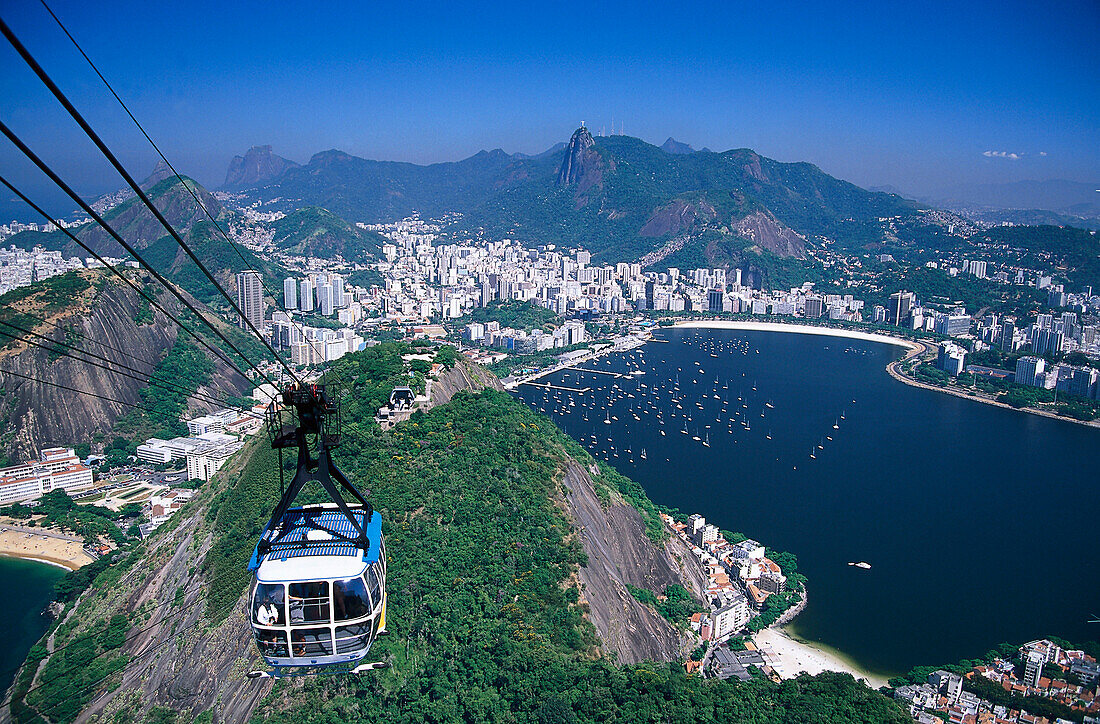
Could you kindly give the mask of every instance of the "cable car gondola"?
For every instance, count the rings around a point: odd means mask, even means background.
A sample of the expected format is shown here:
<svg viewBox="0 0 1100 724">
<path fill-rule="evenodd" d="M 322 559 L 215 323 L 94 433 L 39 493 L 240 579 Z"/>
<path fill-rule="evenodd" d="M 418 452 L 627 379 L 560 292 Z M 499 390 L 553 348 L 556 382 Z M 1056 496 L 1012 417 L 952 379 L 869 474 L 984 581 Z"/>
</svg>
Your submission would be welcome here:
<svg viewBox="0 0 1100 724">
<path fill-rule="evenodd" d="M 249 678 L 277 678 L 328 673 L 358 673 L 387 666 L 384 662 L 362 663 L 377 636 L 386 634 L 386 554 L 380 516 L 333 462 L 329 451 L 339 444 L 339 416 L 336 402 L 323 385 L 291 386 L 281 396 L 284 409 L 295 411 L 297 426 L 283 428 L 283 410 L 273 402 L 267 419 L 273 447 L 280 451 L 297 446 L 298 458 L 295 476 L 285 490 L 257 544 L 248 567 L 254 576 L 249 599 L 250 620 L 259 652 L 272 671 L 252 671 Z M 332 502 L 291 507 L 306 482 L 317 482 L 328 494 Z M 314 459 L 309 440 L 316 440 L 317 454 Z M 349 503 L 341 493 L 341 489 L 353 500 Z"/>
</svg>

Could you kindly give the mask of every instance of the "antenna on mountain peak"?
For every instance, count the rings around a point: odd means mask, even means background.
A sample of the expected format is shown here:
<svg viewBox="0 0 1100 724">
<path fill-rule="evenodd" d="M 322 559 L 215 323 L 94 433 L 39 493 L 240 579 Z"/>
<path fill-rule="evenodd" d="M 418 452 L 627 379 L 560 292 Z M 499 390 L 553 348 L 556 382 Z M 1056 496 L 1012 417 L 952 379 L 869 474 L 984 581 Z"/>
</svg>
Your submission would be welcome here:
<svg viewBox="0 0 1100 724">
<path fill-rule="evenodd" d="M 585 122 L 586 121 L 582 120 L 580 126 L 581 124 L 581 128 L 584 128 L 585 126 Z"/>
</svg>

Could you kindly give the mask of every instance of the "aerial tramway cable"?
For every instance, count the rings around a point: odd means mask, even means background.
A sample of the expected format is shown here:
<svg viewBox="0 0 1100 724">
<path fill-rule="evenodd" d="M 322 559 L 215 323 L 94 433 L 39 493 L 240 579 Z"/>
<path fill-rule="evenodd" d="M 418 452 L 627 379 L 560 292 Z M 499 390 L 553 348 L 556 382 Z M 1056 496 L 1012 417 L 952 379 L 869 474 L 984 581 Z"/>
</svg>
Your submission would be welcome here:
<svg viewBox="0 0 1100 724">
<path fill-rule="evenodd" d="M 166 380 L 153 380 L 150 374 L 107 358 L 17 326 L 8 322 L 0 321 L 0 325 L 12 328 L 27 335 L 42 339 L 47 343 L 78 352 L 106 363 L 104 364 L 88 359 L 77 357 L 70 353 L 51 348 L 40 342 L 35 342 L 27 338 L 19 336 L 0 328 L 0 334 L 19 342 L 43 349 L 55 354 L 105 370 L 111 373 L 134 379 L 165 390 L 184 394 L 202 401 L 217 405 L 227 404 L 228 396 L 221 399 L 180 386 Z M 105 364 L 114 365 L 123 369 L 112 369 Z"/>
<path fill-rule="evenodd" d="M 244 379 L 249 379 L 248 375 L 231 359 L 227 353 L 212 346 L 209 342 L 162 305 L 158 300 L 147 292 L 91 248 L 68 229 L 61 226 L 42 209 L 0 174 L 0 182 L 82 248 L 106 268 L 134 290 L 138 294 L 170 319 L 216 357 L 224 362 Z M 254 365 L 241 353 L 230 345 L 252 369 L 256 369 Z M 104 230 L 115 236 L 114 230 L 104 224 Z M 211 326 L 200 314 L 198 319 Z M 4 127 L 1 120 L 0 127 Z"/>
<path fill-rule="evenodd" d="M 205 215 L 246 266 L 249 262 L 241 251 L 238 244 L 234 242 L 192 187 L 186 182 L 120 96 L 49 5 L 44 0 L 40 0 L 43 6 L 104 85 L 176 178 L 188 192 Z M 298 327 L 302 337 L 315 352 L 319 351 L 315 341 L 305 337 L 303 326 L 290 318 L 290 323 Z M 278 299 L 278 294 L 268 286 L 261 274 L 260 281 L 266 293 L 274 299 Z M 329 360 L 325 360 L 325 370 Z"/>
<path fill-rule="evenodd" d="M 68 337 L 69 335 L 94 344 L 117 353 L 137 363 L 154 367 L 159 363 L 145 359 L 130 352 L 111 345 L 88 335 L 83 334 L 71 326 L 64 325 L 59 321 L 53 322 L 33 316 L 35 326 L 44 325 L 51 330 L 60 331 Z M 21 312 L 22 316 L 31 316 Z M 3 322 L 14 327 L 10 322 Z"/>
<path fill-rule="evenodd" d="M 142 202 L 153 214 L 158 221 L 188 255 L 229 304 L 231 309 L 240 315 L 241 320 L 267 348 L 274 358 L 280 363 L 295 382 L 302 382 L 291 366 L 283 360 L 232 298 L 221 285 L 149 198 L 109 148 L 92 128 L 2 19 L 0 19 L 0 31 L 32 70 L 73 118 L 84 132 L 127 183 Z"/>
<path fill-rule="evenodd" d="M 279 387 L 265 374 L 211 322 L 172 284 L 157 271 L 67 184 L 18 137 L 7 125 L 0 121 L 0 131 L 30 160 L 37 166 L 63 191 L 87 213 L 148 271 L 170 292 L 204 323 L 218 338 L 238 355 L 268 383 L 275 387 Z"/>
<path fill-rule="evenodd" d="M 72 392 L 88 396 L 129 407 L 143 410 L 147 412 L 154 412 L 151 408 L 141 404 L 120 400 L 84 390 L 77 389 L 70 386 L 52 382 L 21 373 L 6 369 L 0 368 L 0 375 L 10 375 L 38 383 L 63 389 Z"/>
</svg>

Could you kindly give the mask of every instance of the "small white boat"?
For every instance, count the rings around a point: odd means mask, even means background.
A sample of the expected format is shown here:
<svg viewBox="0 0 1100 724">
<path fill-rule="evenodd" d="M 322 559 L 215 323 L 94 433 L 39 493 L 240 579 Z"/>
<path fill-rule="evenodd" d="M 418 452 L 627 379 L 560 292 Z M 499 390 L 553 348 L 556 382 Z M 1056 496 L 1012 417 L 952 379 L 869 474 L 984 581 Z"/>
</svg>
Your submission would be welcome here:
<svg viewBox="0 0 1100 724">
<path fill-rule="evenodd" d="M 869 569 L 872 567 L 869 563 L 862 561 L 858 562 L 849 562 L 848 565 L 863 569 Z"/>
</svg>

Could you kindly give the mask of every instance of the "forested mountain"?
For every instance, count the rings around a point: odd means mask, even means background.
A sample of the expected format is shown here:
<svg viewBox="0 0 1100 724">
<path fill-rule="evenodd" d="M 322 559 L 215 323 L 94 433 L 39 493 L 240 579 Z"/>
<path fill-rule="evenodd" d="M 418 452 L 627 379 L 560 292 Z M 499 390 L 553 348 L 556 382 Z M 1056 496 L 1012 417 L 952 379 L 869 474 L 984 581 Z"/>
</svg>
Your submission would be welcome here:
<svg viewBox="0 0 1100 724">
<path fill-rule="evenodd" d="M 36 646 L 15 685 L 12 712 L 20 724 L 46 712 L 53 722 L 128 714 L 129 720 L 242 722 L 256 716 L 266 722 L 607 722 L 724 720 L 760 722 L 903 722 L 909 719 L 895 703 L 845 675 L 805 676 L 776 685 L 763 677 L 744 684 L 688 677 L 676 660 L 678 630 L 627 592 L 627 585 L 656 590 L 679 571 L 673 553 L 650 542 L 653 507 L 637 485 L 599 464 L 547 420 L 497 390 L 465 391 L 384 433 L 371 417 L 394 383 L 411 379 L 401 356 L 412 350 L 404 344 L 386 343 L 339 359 L 331 372 L 348 381 L 339 465 L 352 479 L 373 490 L 372 500 L 383 517 L 389 560 L 388 636 L 371 651 L 394 668 L 359 677 L 320 677 L 275 688 L 242 675 L 256 664 L 243 598 L 249 586 L 245 562 L 278 493 L 277 457 L 261 436 L 189 504 L 126 559 L 103 565 L 88 595 L 69 605 L 55 631 L 55 656 Z M 484 373 L 451 356 L 450 385 L 479 387 Z"/>
<path fill-rule="evenodd" d="M 881 242 L 884 233 L 879 218 L 914 214 L 917 204 L 894 195 L 870 192 L 832 177 L 809 163 L 779 163 L 745 148 L 723 152 L 697 151 L 671 140 L 661 148 L 628 136 L 593 137 L 586 128 L 579 128 L 564 148 L 533 157 L 484 151 L 460 162 L 425 166 L 365 160 L 335 150 L 318 154 L 305 166 L 289 169 L 276 179 L 247 191 L 246 196 L 291 207 L 318 204 L 352 221 L 392 221 L 417 212 L 430 218 L 457 211 L 465 216 L 454 229 L 499 238 L 515 235 L 529 242 L 586 246 L 599 261 L 640 260 L 648 264 L 698 260 L 702 263 L 740 263 L 746 255 L 801 258 L 806 237 L 828 237 L 849 248 Z"/>
<path fill-rule="evenodd" d="M 499 150 L 483 151 L 462 161 L 422 166 L 410 163 L 366 160 L 337 150 L 316 153 L 306 165 L 289 169 L 271 182 L 257 185 L 246 193 L 249 197 L 270 201 L 277 200 L 277 207 L 288 212 L 303 206 L 321 206 L 353 222 L 371 222 L 396 220 L 418 212 L 426 216 L 437 216 L 449 212 L 469 210 L 485 203 L 501 186 L 522 181 L 529 165 L 553 167 L 555 160 L 547 158 L 516 159 Z"/>
<path fill-rule="evenodd" d="M 377 233 L 363 230 L 353 226 L 343 219 L 322 207 L 310 206 L 291 212 L 273 224 L 274 235 L 273 241 L 278 249 L 290 254 L 330 259 L 339 256 L 350 262 L 365 262 L 380 254 L 381 246 L 387 240 Z"/>
</svg>

